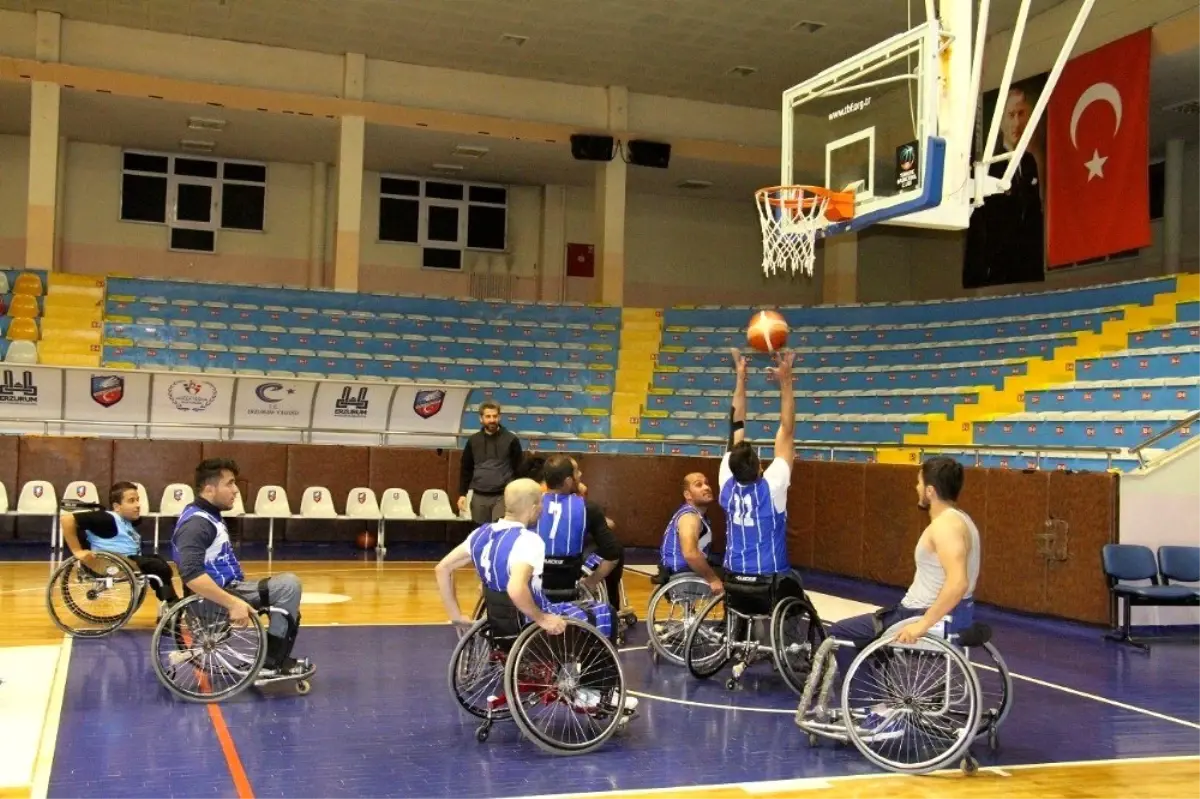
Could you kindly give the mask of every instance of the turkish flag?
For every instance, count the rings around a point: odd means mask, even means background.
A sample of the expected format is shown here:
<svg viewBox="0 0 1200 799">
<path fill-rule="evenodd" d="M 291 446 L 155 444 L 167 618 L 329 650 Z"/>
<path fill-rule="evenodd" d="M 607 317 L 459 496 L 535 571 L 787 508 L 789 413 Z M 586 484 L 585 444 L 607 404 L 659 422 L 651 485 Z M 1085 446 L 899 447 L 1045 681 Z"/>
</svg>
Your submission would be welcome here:
<svg viewBox="0 0 1200 799">
<path fill-rule="evenodd" d="M 1067 62 L 1048 105 L 1047 168 L 1048 264 L 1050 269 L 1151 244 L 1148 180 L 1149 98 L 1151 32 L 1148 28 Z"/>
</svg>

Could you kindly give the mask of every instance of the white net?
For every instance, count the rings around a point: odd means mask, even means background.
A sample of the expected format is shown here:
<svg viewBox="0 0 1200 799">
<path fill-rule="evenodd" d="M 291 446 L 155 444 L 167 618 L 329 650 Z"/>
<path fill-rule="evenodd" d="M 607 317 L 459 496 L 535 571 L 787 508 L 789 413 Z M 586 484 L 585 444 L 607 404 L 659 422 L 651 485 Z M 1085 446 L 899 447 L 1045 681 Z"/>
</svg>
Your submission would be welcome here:
<svg viewBox="0 0 1200 799">
<path fill-rule="evenodd" d="M 788 271 L 794 275 L 798 270 L 811 277 L 814 269 L 816 233 L 827 225 L 826 212 L 831 198 L 827 193 L 802 186 L 784 186 L 757 190 L 755 195 L 763 236 L 763 270 L 768 277 L 779 271 Z"/>
</svg>

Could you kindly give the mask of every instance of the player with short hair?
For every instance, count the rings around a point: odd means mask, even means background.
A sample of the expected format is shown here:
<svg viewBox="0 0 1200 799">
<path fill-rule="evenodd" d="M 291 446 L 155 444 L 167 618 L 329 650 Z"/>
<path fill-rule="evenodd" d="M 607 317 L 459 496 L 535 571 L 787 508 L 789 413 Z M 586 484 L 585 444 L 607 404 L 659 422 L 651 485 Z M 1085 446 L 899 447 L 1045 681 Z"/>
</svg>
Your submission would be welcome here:
<svg viewBox="0 0 1200 799">
<path fill-rule="evenodd" d="M 723 591 L 722 583 L 709 560 L 712 532 L 706 515 L 708 507 L 714 499 L 714 493 L 704 473 L 695 472 L 685 475 L 682 482 L 683 505 L 675 511 L 664 533 L 660 551 L 660 570 L 659 581 L 665 584 L 674 574 L 690 571 L 696 573 L 706 581 L 715 595 Z"/>
</svg>

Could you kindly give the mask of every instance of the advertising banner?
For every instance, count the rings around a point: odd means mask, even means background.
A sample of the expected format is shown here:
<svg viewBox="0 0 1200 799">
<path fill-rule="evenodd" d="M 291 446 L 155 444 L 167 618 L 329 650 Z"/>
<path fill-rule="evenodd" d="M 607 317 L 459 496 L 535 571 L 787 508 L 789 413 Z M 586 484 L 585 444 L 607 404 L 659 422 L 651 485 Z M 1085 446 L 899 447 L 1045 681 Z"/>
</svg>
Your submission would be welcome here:
<svg viewBox="0 0 1200 799">
<path fill-rule="evenodd" d="M 391 405 L 391 412 L 386 429 L 395 433 L 445 435 L 457 435 L 461 422 L 463 410 L 469 395 L 469 387 L 451 386 L 441 387 L 400 385 L 396 389 Z"/>
<path fill-rule="evenodd" d="M 149 373 L 137 371 L 99 369 L 95 370 L 66 370 L 63 419 L 83 421 L 103 421 L 137 423 L 145 423 L 149 421 L 151 378 Z"/>
<path fill-rule="evenodd" d="M 151 384 L 151 422 L 159 424 L 185 424 L 208 427 L 229 425 L 235 382 L 233 377 L 210 375 L 190 375 L 166 373 L 154 373 Z"/>
<path fill-rule="evenodd" d="M 63 395 L 63 372 L 53 368 L 4 363 L 0 368 L 0 416 L 7 418 L 32 419 L 61 419 Z"/>
<path fill-rule="evenodd" d="M 318 385 L 312 423 L 313 429 L 376 432 L 385 431 L 388 421 L 389 406 L 396 387 L 380 383 L 351 383 L 323 382 Z"/>
<path fill-rule="evenodd" d="M 314 392 L 317 384 L 313 382 L 265 377 L 244 377 L 237 380 L 233 422 L 235 427 L 256 427 L 305 428 L 311 426 Z"/>
</svg>

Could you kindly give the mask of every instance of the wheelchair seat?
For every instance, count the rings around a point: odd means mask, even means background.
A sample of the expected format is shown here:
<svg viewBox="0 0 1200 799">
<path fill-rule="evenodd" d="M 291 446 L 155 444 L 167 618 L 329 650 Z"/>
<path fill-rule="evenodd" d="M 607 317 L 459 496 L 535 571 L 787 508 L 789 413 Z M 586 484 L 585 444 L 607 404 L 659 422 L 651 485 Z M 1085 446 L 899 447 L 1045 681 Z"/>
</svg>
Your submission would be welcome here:
<svg viewBox="0 0 1200 799">
<path fill-rule="evenodd" d="M 989 625 L 979 622 L 975 622 L 959 633 L 957 642 L 960 646 L 968 648 L 975 647 L 980 647 L 990 642 L 992 635 L 992 630 Z"/>
</svg>

